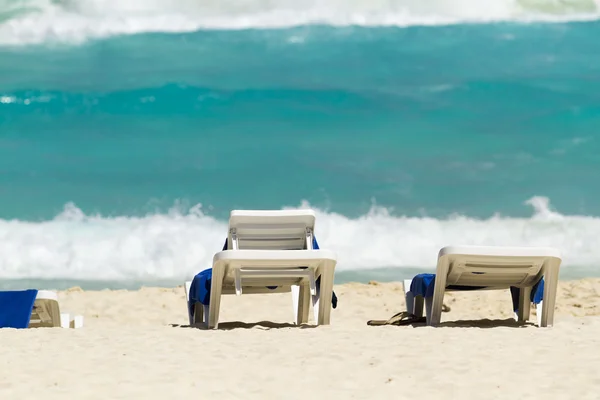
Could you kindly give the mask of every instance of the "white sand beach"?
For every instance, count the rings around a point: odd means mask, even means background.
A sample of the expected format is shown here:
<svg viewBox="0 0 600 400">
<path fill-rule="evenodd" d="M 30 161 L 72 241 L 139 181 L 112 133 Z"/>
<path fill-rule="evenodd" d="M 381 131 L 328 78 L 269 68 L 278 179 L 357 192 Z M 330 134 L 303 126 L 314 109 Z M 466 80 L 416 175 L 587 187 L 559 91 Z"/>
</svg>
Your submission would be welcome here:
<svg viewBox="0 0 600 400">
<path fill-rule="evenodd" d="M 345 284 L 334 287 L 339 298 L 339 307 L 332 312 L 332 325 L 317 327 L 291 325 L 293 316 L 290 296 L 285 294 L 228 296 L 223 299 L 220 330 L 209 331 L 188 327 L 183 288 L 146 288 L 136 291 L 115 290 L 85 291 L 76 288 L 58 293 L 62 310 L 85 315 L 85 326 L 81 329 L 50 328 L 0 331 L 1 354 L 0 399 L 165 399 L 170 398 L 237 399 L 375 398 L 470 399 L 597 399 L 600 386 L 600 312 L 600 279 L 560 282 L 554 328 L 518 327 L 511 319 L 509 292 L 489 291 L 447 294 L 446 301 L 452 310 L 442 315 L 443 327 L 405 326 L 367 326 L 367 319 L 385 319 L 405 309 L 402 286 L 398 283 Z"/>
</svg>

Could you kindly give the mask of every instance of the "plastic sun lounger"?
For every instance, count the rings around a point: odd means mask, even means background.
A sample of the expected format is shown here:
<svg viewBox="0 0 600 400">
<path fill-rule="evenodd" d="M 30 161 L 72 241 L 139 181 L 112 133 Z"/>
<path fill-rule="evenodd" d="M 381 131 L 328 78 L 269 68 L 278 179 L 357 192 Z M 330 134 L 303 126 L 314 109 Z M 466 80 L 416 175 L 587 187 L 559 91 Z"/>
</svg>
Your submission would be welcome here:
<svg viewBox="0 0 600 400">
<path fill-rule="evenodd" d="M 514 318 L 520 322 L 528 320 L 530 315 L 531 291 L 543 278 L 543 299 L 537 307 L 538 326 L 545 327 L 553 325 L 555 303 L 561 257 L 558 250 L 551 248 L 519 247 L 469 246 L 447 246 L 439 251 L 433 291 L 433 296 L 425 296 L 421 288 L 415 294 L 411 290 L 411 283 L 418 277 L 404 281 L 405 296 L 407 311 L 419 317 L 423 315 L 423 300 L 425 300 L 427 325 L 436 326 L 440 324 L 445 291 L 470 290 L 480 288 L 485 290 L 519 288 L 518 309 Z"/>
<path fill-rule="evenodd" d="M 45 290 L 41 290 L 37 293 L 29 325 L 29 328 L 51 327 L 74 328 L 81 328 L 83 325 L 83 316 L 75 316 L 71 317 L 69 313 L 61 313 L 60 310 L 57 292 Z"/>
<path fill-rule="evenodd" d="M 309 303 L 312 298 L 315 322 L 319 325 L 330 325 L 330 317 L 333 288 L 334 272 L 337 260 L 335 252 L 313 248 L 313 236 L 315 221 L 314 210 L 247 211 L 243 210 L 233 210 L 230 215 L 227 249 L 215 254 L 213 260 L 210 299 L 208 306 L 198 302 L 189 305 L 192 281 L 185 282 L 185 288 L 190 324 L 204 323 L 209 329 L 218 328 L 221 296 L 228 294 L 250 294 L 292 292 L 296 324 L 308 323 L 309 311 Z M 315 284 L 318 279 L 320 285 Z"/>
</svg>

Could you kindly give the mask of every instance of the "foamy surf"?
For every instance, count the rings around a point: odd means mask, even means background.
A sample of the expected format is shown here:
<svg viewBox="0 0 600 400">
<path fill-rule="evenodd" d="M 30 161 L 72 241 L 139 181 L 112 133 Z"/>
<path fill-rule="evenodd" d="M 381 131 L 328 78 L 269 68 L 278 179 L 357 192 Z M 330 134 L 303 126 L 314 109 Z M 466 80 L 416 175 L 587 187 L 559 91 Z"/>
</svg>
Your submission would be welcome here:
<svg viewBox="0 0 600 400">
<path fill-rule="evenodd" d="M 71 203 L 62 213 L 51 220 L 42 222 L 27 222 L 16 220 L 0 220 L 0 279 L 59 279 L 101 281 L 181 281 L 210 266 L 214 252 L 221 250 L 227 231 L 226 223 L 205 214 L 198 205 L 184 213 L 175 209 L 168 214 L 148 215 L 144 217 L 108 217 L 85 215 Z M 448 244 L 554 246 L 560 249 L 563 255 L 563 269 L 571 266 L 589 268 L 595 267 L 600 260 L 600 239 L 594 233 L 600 231 L 600 218 L 595 217 L 563 215 L 552 210 L 546 197 L 534 197 L 526 203 L 534 208 L 531 218 L 515 218 L 496 216 L 486 219 L 476 219 L 458 215 L 442 219 L 394 216 L 386 209 L 374 207 L 369 213 L 357 219 L 317 209 L 317 236 L 322 246 L 337 252 L 339 260 L 337 271 L 341 272 L 374 270 L 384 267 L 432 269 L 435 265 L 438 249 Z M 299 208 L 310 207 L 304 202 Z"/>
<path fill-rule="evenodd" d="M 482 23 L 498 21 L 564 21 L 597 19 L 599 15 L 598 0 L 436 0 L 425 2 L 414 0 L 354 0 L 349 2 L 341 0 L 320 1 L 278 0 L 246 0 L 230 1 L 225 3 L 215 0 L 206 1 L 178 0 L 171 2 L 134 0 L 125 2 L 117 0 L 0 0 L 0 45 L 18 45 L 51 42 L 80 43 L 88 39 L 151 32 L 188 32 L 203 29 L 257 29 L 281 28 L 312 24 L 322 24 L 336 26 L 395 26 L 432 25 L 466 23 Z"/>
</svg>

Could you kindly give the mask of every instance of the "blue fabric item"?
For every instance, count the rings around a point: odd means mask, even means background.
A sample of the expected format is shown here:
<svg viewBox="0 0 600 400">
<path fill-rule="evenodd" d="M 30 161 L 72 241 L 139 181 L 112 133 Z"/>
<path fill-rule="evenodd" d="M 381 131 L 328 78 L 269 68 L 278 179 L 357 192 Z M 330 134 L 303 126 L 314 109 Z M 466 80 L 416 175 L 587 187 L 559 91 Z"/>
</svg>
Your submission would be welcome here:
<svg viewBox="0 0 600 400">
<path fill-rule="evenodd" d="M 543 300 L 544 286 L 544 280 L 543 278 L 533 286 L 531 292 L 531 302 L 537 305 Z M 511 287 L 510 290 L 513 304 L 513 308 L 514 312 L 518 312 L 518 305 L 519 301 L 520 289 L 516 287 Z"/>
<path fill-rule="evenodd" d="M 435 274 L 427 274 L 425 273 L 416 275 L 412 280 L 410 290 L 415 296 L 432 297 L 434 293 L 435 279 Z M 531 302 L 538 304 L 543 300 L 544 282 L 543 277 L 539 282 L 534 285 L 531 292 Z M 515 287 L 510 288 L 513 305 L 513 309 L 516 313 L 518 310 L 518 301 L 520 292 L 520 288 Z M 451 285 L 446 289 L 466 291 L 469 290 L 478 290 L 485 289 L 485 286 L 473 286 Z"/>
<path fill-rule="evenodd" d="M 192 307 L 195 303 L 199 302 L 204 305 L 209 305 L 210 301 L 210 297 L 212 276 L 212 268 L 209 268 L 198 273 L 194 278 L 190 287 L 190 290 L 188 306 L 192 312 Z M 332 306 L 335 310 L 337 306 L 338 300 L 335 293 L 332 294 Z M 319 249 L 318 243 L 315 237 L 313 237 L 313 249 Z M 319 290 L 320 284 L 320 277 L 318 277 L 316 281 L 317 290 Z M 226 239 L 222 250 L 227 250 L 228 242 Z M 268 286 L 269 289 L 276 289 L 276 286 Z"/>
<path fill-rule="evenodd" d="M 332 291 L 332 308 L 335 309 L 337 308 L 338 299 L 334 291 Z M 313 236 L 313 249 L 317 250 L 320 249 L 320 248 L 317 241 L 315 236 Z M 320 284 L 320 276 L 316 279 L 315 283 L 316 283 L 317 290 L 319 290 Z"/>
<path fill-rule="evenodd" d="M 23 329 L 28 328 L 34 304 L 38 291 L 35 289 L 28 289 L 30 290 L 8 291 L 0 291 L 0 328 L 10 328 Z"/>
</svg>

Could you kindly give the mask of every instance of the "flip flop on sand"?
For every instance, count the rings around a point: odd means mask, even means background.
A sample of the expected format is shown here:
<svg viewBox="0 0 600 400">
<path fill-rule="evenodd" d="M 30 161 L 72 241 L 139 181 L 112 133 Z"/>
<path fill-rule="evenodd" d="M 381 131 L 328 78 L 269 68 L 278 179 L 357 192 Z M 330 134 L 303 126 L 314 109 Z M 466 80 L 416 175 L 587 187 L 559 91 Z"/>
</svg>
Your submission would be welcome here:
<svg viewBox="0 0 600 400">
<path fill-rule="evenodd" d="M 398 326 L 409 325 L 415 323 L 426 323 L 426 317 L 417 317 L 413 314 L 404 311 L 394 315 L 390 319 L 386 320 L 371 320 L 367 322 L 368 325 L 373 326 L 394 325 Z"/>
<path fill-rule="evenodd" d="M 394 325 L 398 326 L 409 325 L 415 323 L 426 323 L 426 317 L 417 317 L 413 314 L 406 312 L 408 311 L 403 311 L 396 314 L 387 320 L 371 320 L 367 322 L 367 324 L 373 326 Z M 448 312 L 452 309 L 444 303 L 442 306 L 442 312 Z"/>
</svg>

